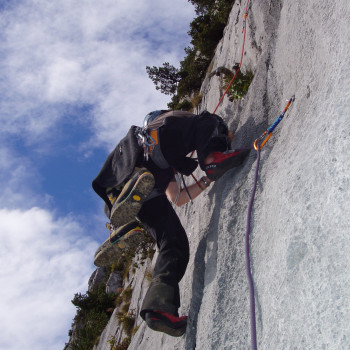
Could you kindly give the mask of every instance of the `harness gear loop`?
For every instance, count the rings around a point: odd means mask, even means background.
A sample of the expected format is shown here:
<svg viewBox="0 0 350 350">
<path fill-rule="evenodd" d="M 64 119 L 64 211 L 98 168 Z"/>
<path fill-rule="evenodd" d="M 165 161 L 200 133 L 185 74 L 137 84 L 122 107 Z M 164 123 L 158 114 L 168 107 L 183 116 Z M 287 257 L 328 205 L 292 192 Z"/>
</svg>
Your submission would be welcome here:
<svg viewBox="0 0 350 350">
<path fill-rule="evenodd" d="M 295 99 L 295 95 L 293 95 L 289 101 L 288 99 L 288 102 L 283 111 L 275 121 L 268 129 L 264 131 L 262 135 L 254 141 L 254 148 L 257 152 L 258 148 L 258 141 L 262 141 L 260 145 L 260 151 L 263 147 L 271 137 L 274 130 L 281 121 L 285 115 L 285 114 Z"/>
<path fill-rule="evenodd" d="M 144 153 L 144 159 L 147 161 L 149 158 L 149 147 L 150 147 L 155 144 L 155 140 L 153 139 L 149 133 L 147 133 L 146 129 L 138 127 L 137 127 L 135 131 L 136 136 L 138 140 L 139 145 L 142 146 Z"/>
<path fill-rule="evenodd" d="M 147 162 L 150 157 L 159 168 L 164 169 L 169 168 L 169 164 L 165 158 L 161 150 L 159 140 L 159 128 L 150 130 L 145 128 L 136 128 L 136 136 L 138 140 L 139 145 L 142 146 L 144 153 L 144 158 Z"/>
</svg>

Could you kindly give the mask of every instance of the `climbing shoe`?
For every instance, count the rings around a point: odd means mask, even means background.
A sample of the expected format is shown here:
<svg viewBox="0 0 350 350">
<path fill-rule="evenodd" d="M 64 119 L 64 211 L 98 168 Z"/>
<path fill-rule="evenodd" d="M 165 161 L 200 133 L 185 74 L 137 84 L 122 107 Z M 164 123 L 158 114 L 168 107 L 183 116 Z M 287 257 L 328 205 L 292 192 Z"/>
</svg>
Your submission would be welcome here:
<svg viewBox="0 0 350 350">
<path fill-rule="evenodd" d="M 179 317 L 177 315 L 173 315 L 165 312 L 159 311 L 150 311 L 145 314 L 145 320 L 149 328 L 153 330 L 165 333 L 171 336 L 178 337 L 182 336 L 186 332 L 187 322 L 187 316 Z"/>
<path fill-rule="evenodd" d="M 152 191 L 154 187 L 154 177 L 147 169 L 143 168 L 141 170 L 131 177 L 131 178 L 125 185 L 118 197 L 114 202 L 111 210 L 110 221 L 113 226 L 116 227 L 122 226 L 129 222 L 133 221 L 137 215 L 141 208 L 143 203 Z"/>
<path fill-rule="evenodd" d="M 110 234 L 110 236 L 97 250 L 94 257 L 94 264 L 99 267 L 107 266 L 110 265 L 120 256 L 123 249 L 128 248 L 135 247 L 139 243 L 140 235 L 145 233 L 144 229 L 137 220 L 131 222 L 113 230 Z M 110 224 L 107 224 L 109 229 L 111 229 Z"/>
<path fill-rule="evenodd" d="M 221 177 L 225 172 L 235 167 L 240 166 L 248 155 L 251 149 L 237 149 L 239 150 L 234 150 L 223 152 L 213 152 L 212 155 L 214 159 L 211 163 L 204 166 L 204 169 L 207 175 L 210 180 L 215 181 Z"/>
</svg>

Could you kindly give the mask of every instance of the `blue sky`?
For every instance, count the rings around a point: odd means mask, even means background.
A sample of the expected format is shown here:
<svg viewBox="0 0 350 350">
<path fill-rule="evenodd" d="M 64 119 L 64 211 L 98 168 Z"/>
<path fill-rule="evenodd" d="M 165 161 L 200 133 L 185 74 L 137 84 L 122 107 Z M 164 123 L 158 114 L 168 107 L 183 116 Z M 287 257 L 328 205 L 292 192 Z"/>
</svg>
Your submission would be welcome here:
<svg viewBox="0 0 350 350">
<path fill-rule="evenodd" d="M 184 56 L 184 49 L 190 42 L 187 32 L 194 13 L 192 5 L 186 0 L 146 0 L 141 2 L 133 0 L 64 0 L 58 1 L 36 0 L 13 0 L 0 2 L 0 184 L 0 284 L 1 332 L 0 349 L 63 349 L 76 310 L 70 301 L 76 292 L 86 292 L 88 279 L 94 269 L 93 256 L 97 247 L 107 236 L 102 202 L 91 189 L 91 181 L 97 174 L 107 155 L 132 124 L 141 125 L 145 114 L 155 109 L 165 108 L 170 98 L 156 91 L 145 70 L 145 65 L 158 66 L 167 61 L 176 65 Z"/>
</svg>

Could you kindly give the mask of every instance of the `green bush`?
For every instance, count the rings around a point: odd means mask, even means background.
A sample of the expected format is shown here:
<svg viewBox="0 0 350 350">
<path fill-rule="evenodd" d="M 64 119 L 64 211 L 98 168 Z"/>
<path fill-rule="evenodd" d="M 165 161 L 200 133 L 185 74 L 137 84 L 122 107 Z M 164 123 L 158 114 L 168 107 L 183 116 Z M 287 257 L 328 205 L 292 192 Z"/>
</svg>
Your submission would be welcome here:
<svg viewBox="0 0 350 350">
<path fill-rule="evenodd" d="M 171 101 L 167 107 L 171 109 L 190 109 L 189 104 L 182 106 L 180 104 L 184 97 L 188 97 L 194 92 L 198 92 L 200 88 L 214 54 L 216 46 L 221 39 L 231 10 L 236 0 L 222 0 L 218 1 L 208 0 L 189 0 L 195 7 L 197 15 L 190 24 L 190 30 L 188 33 L 191 37 L 191 47 L 185 48 L 186 57 L 180 63 L 180 69 L 177 69 L 167 62 L 163 63 L 163 67 L 146 67 L 147 72 L 154 83 L 157 89 L 166 94 L 173 95 Z"/>
<path fill-rule="evenodd" d="M 90 310 L 85 313 L 84 318 L 84 326 L 78 330 L 75 341 L 71 345 L 71 350 L 92 350 L 93 346 L 97 344 L 99 337 L 104 329 L 108 322 L 109 318 L 105 313 L 102 313 L 96 310 Z"/>
<path fill-rule="evenodd" d="M 165 62 L 162 67 L 157 67 L 153 66 L 153 67 L 146 66 L 146 70 L 148 75 L 155 85 L 157 90 L 159 90 L 163 93 L 167 95 L 172 95 L 176 92 L 176 88 L 179 81 L 181 77 L 178 69 L 171 65 L 167 62 Z"/>
<path fill-rule="evenodd" d="M 227 93 L 231 100 L 236 99 L 242 99 L 242 98 L 248 91 L 250 85 L 253 79 L 253 74 L 250 70 L 245 74 L 244 74 L 240 71 L 239 71 L 234 81 L 230 87 Z M 233 77 L 233 75 L 229 75 L 231 76 L 225 76 L 226 89 Z"/>
<path fill-rule="evenodd" d="M 130 286 L 128 287 L 123 291 L 122 296 L 124 302 L 126 303 L 130 303 L 130 301 L 132 296 L 133 290 Z"/>
<path fill-rule="evenodd" d="M 124 316 L 122 320 L 121 319 L 122 326 L 123 324 L 123 329 L 128 336 L 131 336 L 132 334 L 133 329 L 135 322 L 135 317 L 129 316 Z"/>
<path fill-rule="evenodd" d="M 79 319 L 79 315 L 91 310 L 96 310 L 100 312 L 105 312 L 109 308 L 114 306 L 115 293 L 106 294 L 105 289 L 105 284 L 101 284 L 91 292 L 89 290 L 86 294 L 76 293 L 73 298 L 72 303 L 78 308 L 77 315 Z"/>
<path fill-rule="evenodd" d="M 217 16 L 213 16 L 209 13 L 205 14 L 206 15 L 199 16 L 192 21 L 190 25 L 192 30 L 188 31 L 192 38 L 191 42 L 194 47 L 195 48 L 200 51 L 201 54 L 208 59 L 211 59 L 218 42 L 223 36 L 223 31 L 226 25 L 226 23 L 221 22 Z"/>
<path fill-rule="evenodd" d="M 68 331 L 71 338 L 70 345 L 73 350 L 91 350 L 98 341 L 100 335 L 107 324 L 110 317 L 110 310 L 123 304 L 122 308 L 125 318 L 123 326 L 131 336 L 132 327 L 135 317 L 128 311 L 133 290 L 129 287 L 124 290 L 121 287 L 117 292 L 118 295 L 112 293 L 107 295 L 105 291 L 106 285 L 106 281 L 112 271 L 119 271 L 121 275 L 125 276 L 128 274 L 132 261 L 137 254 L 141 254 L 144 260 L 149 256 L 150 252 L 154 251 L 154 240 L 146 231 L 140 240 L 138 246 L 124 250 L 123 254 L 110 266 L 106 268 L 106 280 L 92 291 L 85 292 L 87 294 L 75 293 L 72 303 L 77 307 L 77 312 L 74 321 L 74 330 Z M 127 348 L 127 343 L 131 339 L 127 340 L 113 349 L 120 349 Z M 133 265 L 136 269 L 137 264 Z"/>
<path fill-rule="evenodd" d="M 110 350 L 127 350 L 130 344 L 131 340 L 131 338 L 129 337 L 124 338 L 122 342 L 119 344 L 118 344 L 116 339 L 114 338 L 116 337 L 112 337 L 108 342 L 110 345 Z"/>
<path fill-rule="evenodd" d="M 152 261 L 155 253 L 156 251 L 154 248 L 153 244 L 152 246 L 149 246 L 147 253 L 150 260 Z"/>
<path fill-rule="evenodd" d="M 197 49 L 193 47 L 187 47 L 185 50 L 186 56 L 183 61 L 180 62 L 180 69 L 181 79 L 178 84 L 177 90 L 177 94 L 180 99 L 191 94 L 191 93 L 195 91 L 199 91 L 200 88 L 211 60 L 211 58 L 208 58 L 200 53 L 198 53 Z"/>
<path fill-rule="evenodd" d="M 189 34 L 192 39 L 191 43 L 197 52 L 198 51 L 209 60 L 213 57 L 216 46 L 223 36 L 224 29 L 227 23 L 230 12 L 236 0 L 222 0 L 218 1 L 206 0 L 189 0 L 195 7 L 196 12 L 198 16 L 190 23 L 190 28 Z"/>
<path fill-rule="evenodd" d="M 133 310 L 129 310 L 128 312 L 124 313 L 120 312 L 119 314 L 118 312 L 118 317 L 119 321 L 122 326 L 125 333 L 130 337 L 132 336 L 132 334 L 136 318 L 135 315 L 135 311 Z"/>
<path fill-rule="evenodd" d="M 98 338 L 107 324 L 110 316 L 107 314 L 107 309 L 115 307 L 114 306 L 115 295 L 113 293 L 109 294 L 105 294 L 105 284 L 101 284 L 91 292 L 89 290 L 86 294 L 76 293 L 73 298 L 72 302 L 77 308 L 77 313 L 74 320 L 77 325 L 75 335 L 75 341 L 71 343 L 72 350 L 91 350 L 93 346 L 97 343 Z M 71 330 L 69 334 L 72 334 Z"/>
</svg>

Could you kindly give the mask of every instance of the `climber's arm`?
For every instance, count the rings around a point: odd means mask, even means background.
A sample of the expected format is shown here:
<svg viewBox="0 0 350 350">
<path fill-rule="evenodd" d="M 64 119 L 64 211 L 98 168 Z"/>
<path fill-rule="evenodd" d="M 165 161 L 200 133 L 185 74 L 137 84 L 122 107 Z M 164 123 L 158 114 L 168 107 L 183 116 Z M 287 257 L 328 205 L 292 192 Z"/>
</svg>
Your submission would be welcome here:
<svg viewBox="0 0 350 350">
<path fill-rule="evenodd" d="M 169 200 L 178 206 L 181 206 L 189 202 L 190 200 L 186 191 L 184 188 L 181 188 L 179 193 L 178 185 L 176 181 L 171 181 L 166 190 L 166 194 Z M 205 176 L 197 182 L 199 183 L 195 183 L 187 187 L 189 193 L 192 199 L 194 199 L 200 194 L 208 187 L 211 182 L 211 180 Z"/>
</svg>

